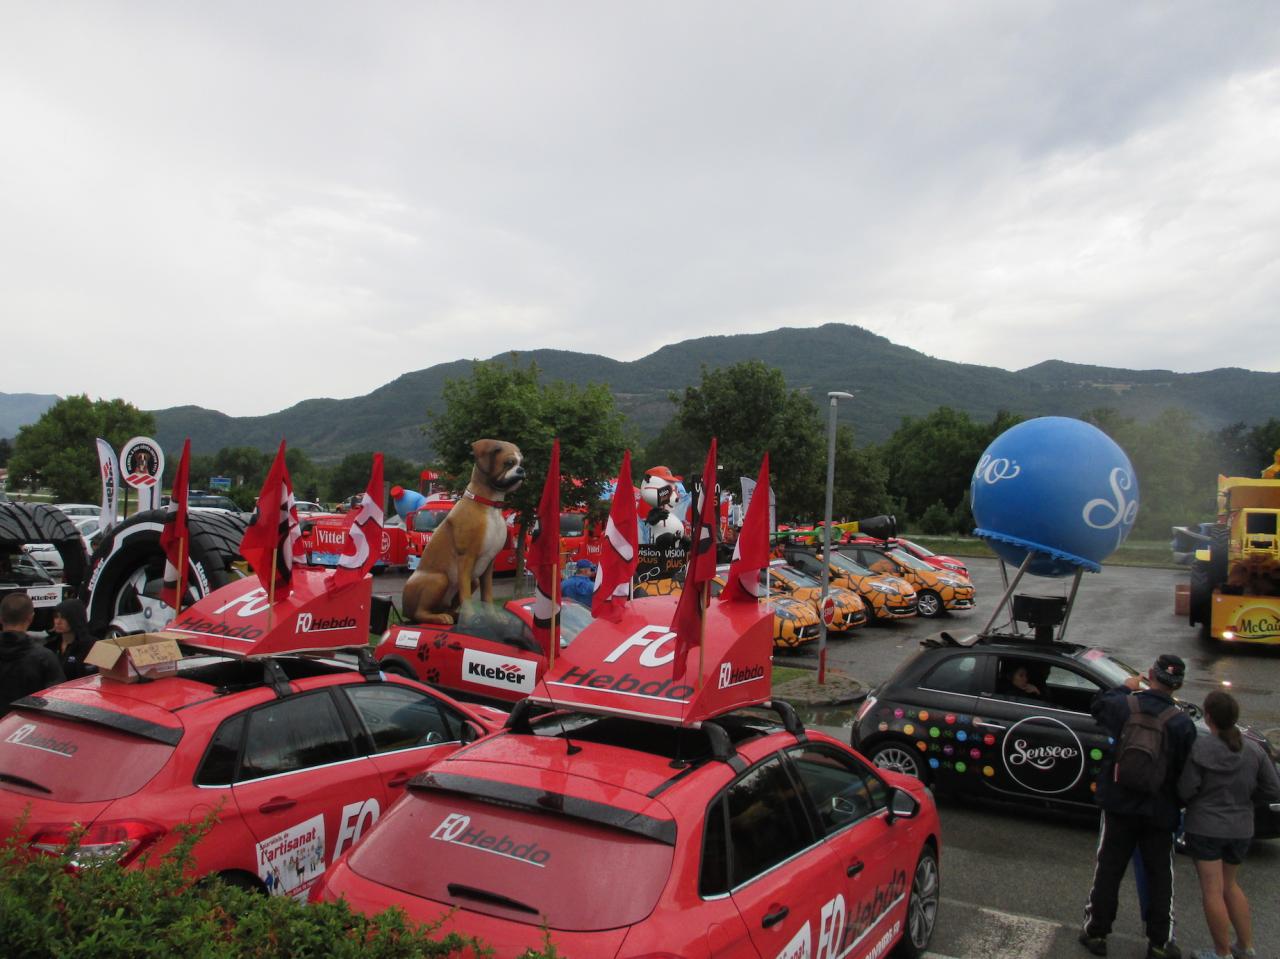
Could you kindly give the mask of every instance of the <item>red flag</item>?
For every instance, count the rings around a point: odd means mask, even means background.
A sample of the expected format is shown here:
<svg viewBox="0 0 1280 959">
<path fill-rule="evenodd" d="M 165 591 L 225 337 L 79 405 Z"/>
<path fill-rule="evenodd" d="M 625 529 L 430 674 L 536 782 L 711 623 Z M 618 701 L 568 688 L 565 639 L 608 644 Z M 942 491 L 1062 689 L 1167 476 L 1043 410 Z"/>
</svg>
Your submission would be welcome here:
<svg viewBox="0 0 1280 959">
<path fill-rule="evenodd" d="M 528 552 L 527 563 L 535 578 L 534 601 L 532 607 L 535 637 L 544 654 L 551 660 L 559 643 L 560 513 L 560 448 L 557 438 L 553 443 L 550 462 L 536 518 L 536 524 Z M 551 627 L 553 618 L 555 622 L 554 632 Z"/>
<path fill-rule="evenodd" d="M 759 572 L 768 566 L 770 559 L 769 535 L 770 529 L 770 510 L 769 459 L 767 451 L 763 458 L 758 478 L 736 543 L 727 577 L 727 585 L 720 597 L 721 602 L 735 600 L 755 602 L 764 595 L 764 588 L 760 581 Z"/>
<path fill-rule="evenodd" d="M 188 437 L 185 442 L 171 491 L 170 501 L 160 536 L 160 543 L 166 558 L 160 599 L 177 612 L 179 604 L 185 598 L 189 565 L 190 547 L 188 508 L 190 442 Z"/>
<path fill-rule="evenodd" d="M 635 507 L 632 481 L 630 453 L 628 449 L 624 454 L 607 522 L 592 600 L 592 615 L 617 621 L 630 596 L 631 580 L 638 562 L 638 515 Z"/>
<path fill-rule="evenodd" d="M 291 586 L 293 548 L 301 533 L 291 482 L 285 461 L 285 444 L 283 440 L 261 491 L 253 521 L 245 531 L 240 548 L 241 554 L 255 572 L 264 588 L 272 593 L 274 572 L 274 594 L 277 599 L 287 595 Z"/>
<path fill-rule="evenodd" d="M 329 580 L 336 586 L 359 580 L 371 572 L 381 555 L 383 522 L 385 511 L 383 499 L 383 454 L 375 452 L 369 484 L 358 506 L 348 512 L 346 522 L 348 537 L 354 545 L 354 553 L 339 555 L 335 572 Z"/>
<path fill-rule="evenodd" d="M 690 511 L 690 552 L 683 588 L 670 628 L 676 635 L 674 665 L 674 679 L 678 681 L 684 676 L 688 651 L 701 646 L 703 617 L 705 606 L 704 587 L 714 579 L 716 568 L 717 495 L 716 488 L 716 440 L 713 436 L 704 469 L 701 486 Z"/>
</svg>

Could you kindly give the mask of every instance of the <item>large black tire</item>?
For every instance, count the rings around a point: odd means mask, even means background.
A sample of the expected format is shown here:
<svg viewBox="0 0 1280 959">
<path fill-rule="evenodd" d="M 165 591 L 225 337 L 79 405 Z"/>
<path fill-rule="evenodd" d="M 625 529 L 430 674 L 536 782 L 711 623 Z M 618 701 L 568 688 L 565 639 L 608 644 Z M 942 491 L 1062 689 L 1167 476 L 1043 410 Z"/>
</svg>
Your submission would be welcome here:
<svg viewBox="0 0 1280 959">
<path fill-rule="evenodd" d="M 112 528 L 95 550 L 82 594 L 88 608 L 91 631 L 99 635 L 158 630 L 172 619 L 172 610 L 159 599 L 165 557 L 159 541 L 166 510 L 158 509 L 137 513 Z M 247 524 L 241 516 L 232 513 L 196 512 L 189 513 L 190 551 L 188 563 L 188 586 L 184 607 L 241 576 L 233 565 L 239 558 L 239 546 Z"/>
<path fill-rule="evenodd" d="M 1222 587 L 1227 581 L 1229 570 L 1228 558 L 1229 542 L 1229 532 L 1228 527 L 1222 524 L 1216 524 L 1209 528 L 1210 544 L 1209 550 L 1210 556 L 1208 567 L 1209 584 L 1212 589 Z"/>
<path fill-rule="evenodd" d="M 1211 615 L 1212 588 L 1210 584 L 1210 577 L 1207 565 L 1200 562 L 1193 562 L 1189 576 L 1188 617 L 1190 625 L 1195 626 L 1200 625 L 1207 628 Z"/>
<path fill-rule="evenodd" d="M 50 543 L 56 548 L 63 561 L 63 580 L 77 590 L 84 578 L 88 560 L 78 528 L 62 511 L 49 504 L 6 502 L 0 504 L 0 546 L 9 547 L 32 543 Z"/>
</svg>

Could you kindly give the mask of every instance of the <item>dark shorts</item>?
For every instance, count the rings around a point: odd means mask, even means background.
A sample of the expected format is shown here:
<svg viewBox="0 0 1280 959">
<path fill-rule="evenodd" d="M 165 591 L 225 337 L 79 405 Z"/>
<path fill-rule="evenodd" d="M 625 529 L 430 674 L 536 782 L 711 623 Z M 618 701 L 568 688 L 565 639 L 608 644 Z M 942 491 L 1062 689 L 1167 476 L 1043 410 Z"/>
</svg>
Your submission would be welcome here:
<svg viewBox="0 0 1280 959">
<path fill-rule="evenodd" d="M 1184 837 L 1188 854 L 1196 861 L 1215 861 L 1220 860 L 1228 864 L 1235 865 L 1241 864 L 1251 844 L 1251 839 L 1209 837 L 1186 832 Z"/>
</svg>

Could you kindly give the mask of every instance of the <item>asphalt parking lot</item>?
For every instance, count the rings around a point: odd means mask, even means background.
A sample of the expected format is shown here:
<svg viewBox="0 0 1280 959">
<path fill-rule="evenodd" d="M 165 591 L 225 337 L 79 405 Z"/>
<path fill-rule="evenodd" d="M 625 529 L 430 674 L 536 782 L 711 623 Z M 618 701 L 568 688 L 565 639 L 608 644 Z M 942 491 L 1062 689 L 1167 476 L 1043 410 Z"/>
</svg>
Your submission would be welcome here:
<svg viewBox="0 0 1280 959">
<path fill-rule="evenodd" d="M 932 955 L 957 959 L 1067 959 L 1089 955 L 1075 942 L 1092 873 L 1097 834 L 1096 816 L 981 804 L 943 798 L 939 803 L 943 825 L 943 902 Z M 1241 702 L 1243 717 L 1280 744 L 1280 650 L 1208 646 L 1173 608 L 1174 585 L 1186 575 L 1174 570 L 1107 566 L 1102 573 L 1084 577 L 1067 632 L 1071 640 L 1098 646 L 1143 670 L 1163 651 L 1179 653 L 1190 666 L 1184 697 L 1197 701 L 1225 681 Z M 872 685 L 886 678 L 924 637 L 943 629 L 962 634 L 982 630 L 1002 589 L 999 565 L 995 560 L 968 560 L 978 594 L 978 610 L 931 620 L 919 619 L 857 630 L 852 637 L 831 642 L 828 663 Z M 1280 840 L 1257 842 L 1241 872 L 1241 882 L 1252 901 L 1259 956 L 1280 956 Z M 1180 855 L 1175 861 L 1175 907 L 1180 941 L 1186 954 L 1209 945 L 1193 864 Z M 1146 948 L 1131 880 L 1125 881 L 1110 957 L 1143 957 Z M 809 710 L 806 722 L 847 739 L 853 706 Z M 1022 592 L 1061 596 L 1070 584 L 1067 580 L 1025 580 Z M 389 575 L 375 581 L 375 591 L 398 596 L 405 577 Z M 807 652 L 783 660 L 794 665 L 816 665 L 816 652 Z M 498 580 L 498 595 L 511 595 L 512 579 Z"/>
</svg>

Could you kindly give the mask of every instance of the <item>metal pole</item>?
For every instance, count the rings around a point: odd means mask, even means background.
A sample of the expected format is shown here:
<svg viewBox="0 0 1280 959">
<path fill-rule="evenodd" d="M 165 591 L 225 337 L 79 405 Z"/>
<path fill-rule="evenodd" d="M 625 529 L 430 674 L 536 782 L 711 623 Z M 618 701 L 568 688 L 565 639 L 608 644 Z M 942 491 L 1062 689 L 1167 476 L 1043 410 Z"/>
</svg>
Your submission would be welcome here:
<svg viewBox="0 0 1280 959">
<path fill-rule="evenodd" d="M 1059 628 L 1058 640 L 1063 641 L 1066 635 L 1067 627 L 1081 580 L 1083 571 L 1083 567 L 1077 567 L 1075 571 L 1072 584 L 1067 601 L 1066 607 L 1063 620 Z"/>
<path fill-rule="evenodd" d="M 837 403 L 841 399 L 852 399 L 852 393 L 833 391 L 828 393 L 829 401 L 828 453 L 823 538 L 824 543 L 821 597 L 819 611 L 819 657 L 818 680 L 820 685 L 825 683 L 827 640 L 826 607 L 829 593 L 831 542 L 831 528 L 832 524 Z"/>
<path fill-rule="evenodd" d="M 1008 585 L 1000 601 L 997 605 L 981 634 L 987 634 L 1010 598 L 1030 564 L 1036 554 L 1035 550 L 1028 550 L 1011 585 Z"/>
</svg>

